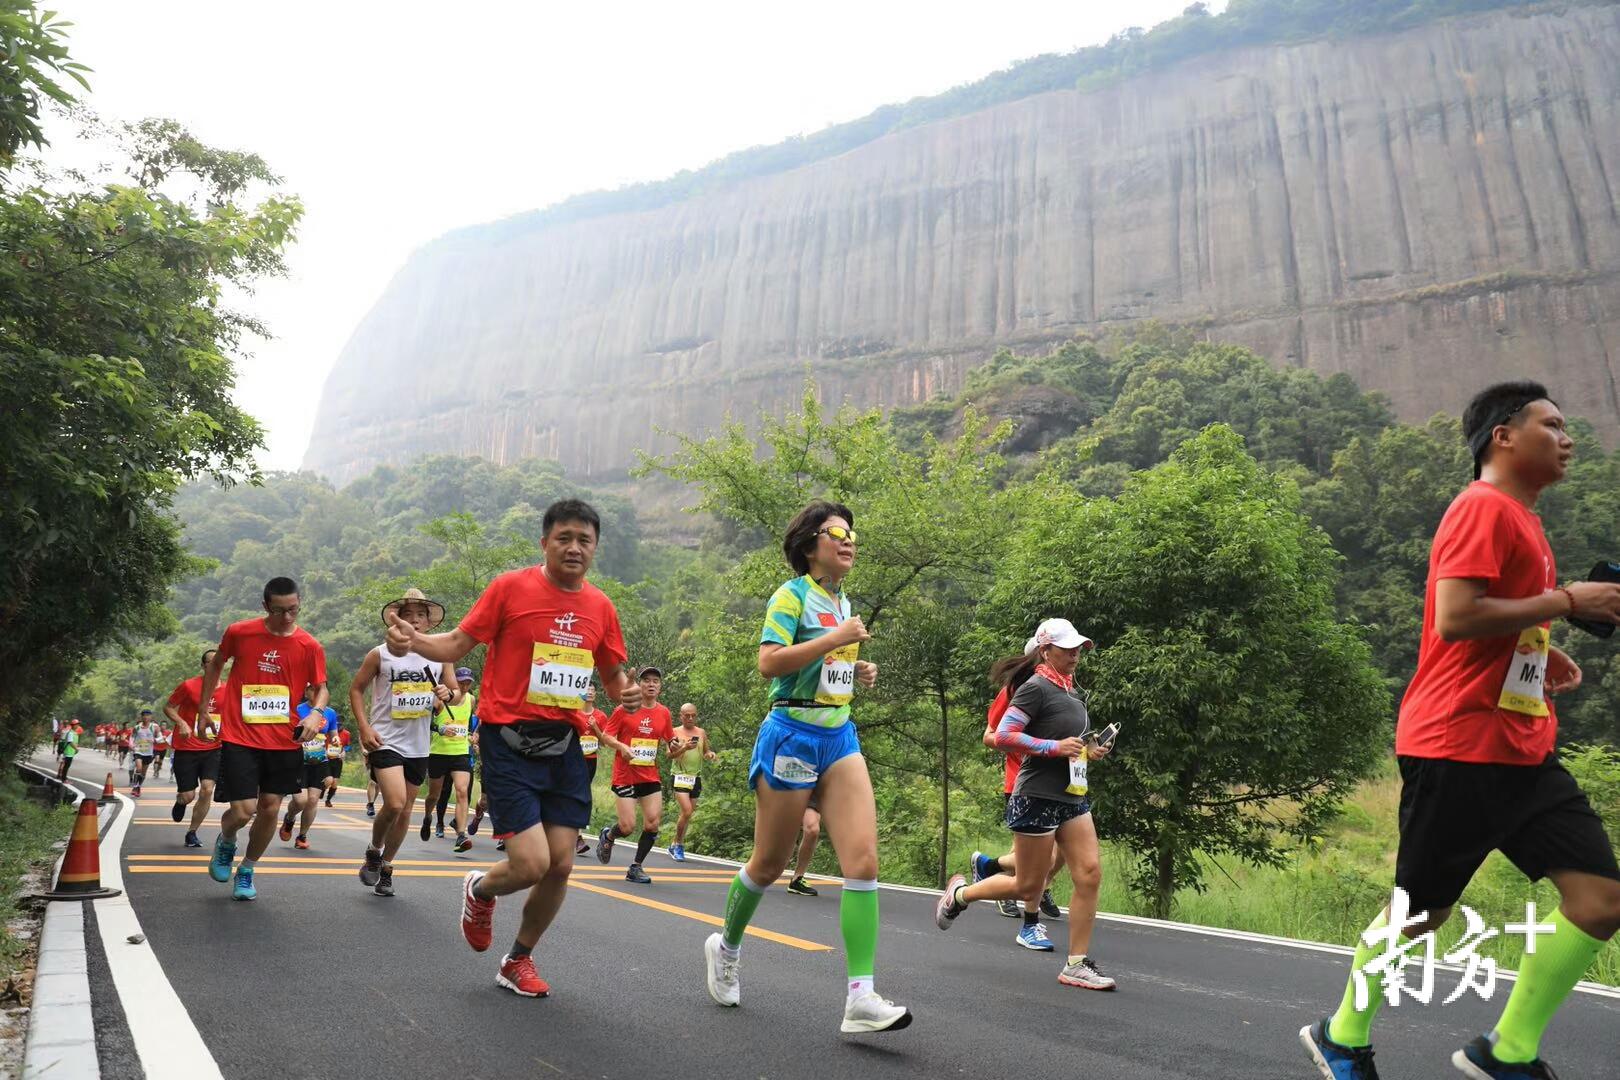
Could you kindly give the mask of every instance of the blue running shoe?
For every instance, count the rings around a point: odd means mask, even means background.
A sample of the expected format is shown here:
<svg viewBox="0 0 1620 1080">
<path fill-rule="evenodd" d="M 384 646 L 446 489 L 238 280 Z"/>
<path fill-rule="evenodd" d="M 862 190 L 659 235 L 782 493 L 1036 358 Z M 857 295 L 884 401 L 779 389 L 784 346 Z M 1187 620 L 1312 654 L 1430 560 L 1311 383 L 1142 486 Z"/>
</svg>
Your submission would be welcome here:
<svg viewBox="0 0 1620 1080">
<path fill-rule="evenodd" d="M 674 861 L 685 862 L 685 853 L 683 844 L 673 844 L 669 849 L 669 854 Z"/>
<path fill-rule="evenodd" d="M 213 856 L 208 866 L 208 871 L 213 880 L 222 883 L 228 882 L 231 877 L 231 868 L 236 850 L 236 845 L 232 843 L 227 843 L 222 834 L 215 841 Z"/>
<path fill-rule="evenodd" d="M 1054 946 L 1047 933 L 1047 928 L 1041 923 L 1023 925 L 1017 935 L 1017 943 L 1024 948 L 1036 951 L 1053 951 Z"/>
<path fill-rule="evenodd" d="M 1000 872 L 999 861 L 978 851 L 972 853 L 971 864 L 971 881 L 975 883 Z"/>
<path fill-rule="evenodd" d="M 1325 1018 L 1301 1029 L 1299 1036 L 1300 1040 L 1317 1066 L 1324 1080 L 1378 1080 L 1378 1074 L 1373 1061 L 1373 1051 L 1370 1046 L 1357 1048 L 1343 1046 L 1332 1041 L 1327 1034 L 1329 1019 Z"/>
<path fill-rule="evenodd" d="M 1494 1055 L 1491 1043 L 1487 1036 L 1479 1036 L 1452 1055 L 1452 1062 L 1459 1072 L 1473 1080 L 1557 1080 L 1553 1070 L 1542 1059 L 1521 1063 L 1507 1063 L 1499 1061 Z"/>
<path fill-rule="evenodd" d="M 185 835 L 184 842 L 184 846 L 188 848 L 201 848 L 203 845 L 195 831 L 188 831 Z"/>
<path fill-rule="evenodd" d="M 245 865 L 238 868 L 236 872 L 232 895 L 234 900 L 251 901 L 256 899 L 256 890 L 254 884 L 254 868 Z"/>
</svg>

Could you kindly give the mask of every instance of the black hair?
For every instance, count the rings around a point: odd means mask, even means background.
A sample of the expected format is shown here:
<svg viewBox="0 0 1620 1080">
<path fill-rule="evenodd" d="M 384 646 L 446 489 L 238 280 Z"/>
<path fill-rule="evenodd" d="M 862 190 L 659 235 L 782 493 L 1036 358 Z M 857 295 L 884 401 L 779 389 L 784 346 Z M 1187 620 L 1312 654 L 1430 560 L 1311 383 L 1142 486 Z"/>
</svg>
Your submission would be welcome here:
<svg viewBox="0 0 1620 1080">
<path fill-rule="evenodd" d="M 204 651 L 201 658 L 201 666 L 207 666 L 209 659 L 209 657 L 217 652 L 217 648 L 209 648 Z"/>
<path fill-rule="evenodd" d="M 1538 400 L 1552 400 L 1544 384 L 1529 380 L 1516 380 L 1492 385 L 1480 391 L 1473 397 L 1463 412 L 1463 432 L 1474 461 L 1474 477 L 1478 479 L 1495 427 L 1515 421 L 1526 405 Z"/>
<path fill-rule="evenodd" d="M 299 595 L 299 589 L 297 583 L 291 578 L 282 576 L 270 579 L 265 586 L 263 592 L 263 601 L 268 604 L 272 596 Z"/>
<path fill-rule="evenodd" d="M 827 519 L 840 516 L 852 529 L 854 525 L 854 514 L 845 505 L 825 500 L 815 500 L 802 509 L 792 520 L 787 527 L 783 542 L 784 555 L 795 572 L 802 576 L 809 572 L 809 553 L 816 546 L 818 533 Z"/>
<path fill-rule="evenodd" d="M 581 499 L 567 498 L 556 501 L 549 505 L 544 514 L 542 522 L 542 536 L 548 535 L 555 525 L 566 522 L 576 522 L 591 525 L 598 541 L 601 536 L 601 526 L 599 514 L 591 505 Z"/>
<path fill-rule="evenodd" d="M 993 664 L 990 670 L 990 680 L 993 687 L 999 689 L 1004 687 L 1007 691 L 1009 700 L 1024 683 L 1030 678 L 1041 661 L 1040 653 L 1038 649 L 1028 654 L 1017 654 L 1002 659 Z"/>
</svg>

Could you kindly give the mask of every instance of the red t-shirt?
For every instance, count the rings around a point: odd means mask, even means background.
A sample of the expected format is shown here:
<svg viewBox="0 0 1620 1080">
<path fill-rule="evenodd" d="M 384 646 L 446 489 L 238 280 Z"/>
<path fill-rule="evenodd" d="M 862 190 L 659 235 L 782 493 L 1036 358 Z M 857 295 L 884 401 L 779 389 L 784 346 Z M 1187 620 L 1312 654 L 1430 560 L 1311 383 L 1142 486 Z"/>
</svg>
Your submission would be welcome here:
<svg viewBox="0 0 1620 1080">
<path fill-rule="evenodd" d="M 548 579 L 540 565 L 500 575 L 490 583 L 458 628 L 488 647 L 478 714 L 481 725 L 543 720 L 568 722 L 582 734 L 588 731 L 581 696 L 588 685 L 591 666 L 605 679 L 625 661 L 627 656 L 617 612 L 605 593 L 587 581 L 575 593 L 559 588 Z"/>
<path fill-rule="evenodd" d="M 222 742 L 263 749 L 296 751 L 301 747 L 294 737 L 297 705 L 304 700 L 307 687 L 327 681 L 324 648 L 301 627 L 284 637 L 270 633 L 261 617 L 232 624 L 222 637 L 218 650 L 221 661 L 234 661 L 222 703 Z"/>
<path fill-rule="evenodd" d="M 1534 598 L 1556 587 L 1556 566 L 1538 517 L 1519 502 L 1484 481 L 1476 481 L 1457 496 L 1442 519 L 1432 543 L 1417 671 L 1402 701 L 1396 732 L 1396 751 L 1399 755 L 1464 762 L 1527 765 L 1540 764 L 1554 748 L 1557 730 L 1556 713 L 1542 690 L 1549 623 L 1509 636 L 1450 642 L 1442 641 L 1435 628 L 1436 583 L 1444 579 L 1479 579 L 1487 582 L 1486 596 L 1507 599 Z"/>
<path fill-rule="evenodd" d="M 133 729 L 129 728 L 124 728 L 120 730 L 119 737 L 120 744 L 127 748 L 131 743 L 133 733 Z"/>
<path fill-rule="evenodd" d="M 604 731 L 619 741 L 627 744 L 644 755 L 649 764 L 632 766 L 622 755 L 615 753 L 611 782 L 614 787 L 660 781 L 660 775 L 656 757 L 659 743 L 673 739 L 672 715 L 665 705 L 660 703 L 629 713 L 618 707 L 603 726 Z"/>
<path fill-rule="evenodd" d="M 595 739 L 595 734 L 589 730 L 589 721 L 594 720 L 598 728 L 606 730 L 608 718 L 600 709 L 592 709 L 587 712 L 582 710 L 582 716 L 586 722 L 585 734 L 581 737 Z M 584 754 L 586 759 L 594 761 L 597 757 L 597 749 L 593 748 Z"/>
<path fill-rule="evenodd" d="M 992 702 L 987 715 L 987 731 L 993 732 L 1010 704 L 1010 696 L 1006 687 L 1003 687 Z M 1004 766 L 1004 793 L 1009 795 L 1013 792 L 1022 761 L 1022 755 L 1006 754 Z"/>
<path fill-rule="evenodd" d="M 345 751 L 350 746 L 351 740 L 351 734 L 346 727 L 339 730 L 338 737 L 341 745 Z"/>
<path fill-rule="evenodd" d="M 219 746 L 217 730 L 214 739 L 202 739 L 195 734 L 198 728 L 198 709 L 203 677 L 199 675 L 186 680 L 177 686 L 168 699 L 169 703 L 186 723 L 192 726 L 194 734 L 184 738 L 176 732 L 173 737 L 173 746 L 176 751 L 207 751 Z M 222 717 L 222 705 L 225 689 L 225 685 L 220 685 L 216 689 L 210 713 L 214 715 L 217 723 Z"/>
</svg>

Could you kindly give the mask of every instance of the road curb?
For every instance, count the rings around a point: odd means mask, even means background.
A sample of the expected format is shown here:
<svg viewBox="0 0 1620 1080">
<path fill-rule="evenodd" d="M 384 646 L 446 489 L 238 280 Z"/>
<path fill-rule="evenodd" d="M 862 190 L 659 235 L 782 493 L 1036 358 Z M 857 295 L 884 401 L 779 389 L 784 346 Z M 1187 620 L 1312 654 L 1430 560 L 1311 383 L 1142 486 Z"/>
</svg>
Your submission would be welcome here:
<svg viewBox="0 0 1620 1080">
<path fill-rule="evenodd" d="M 43 925 L 22 1074 L 23 1080 L 69 1077 L 99 1080 L 100 1072 L 88 975 L 83 902 L 48 904 Z"/>
</svg>

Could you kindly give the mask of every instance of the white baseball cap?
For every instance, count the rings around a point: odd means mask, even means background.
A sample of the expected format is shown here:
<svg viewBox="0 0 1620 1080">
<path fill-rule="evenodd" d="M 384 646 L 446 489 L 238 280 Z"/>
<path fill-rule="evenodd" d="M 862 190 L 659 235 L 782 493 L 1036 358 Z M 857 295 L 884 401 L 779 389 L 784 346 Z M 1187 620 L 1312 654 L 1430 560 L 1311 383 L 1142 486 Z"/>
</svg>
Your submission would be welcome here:
<svg viewBox="0 0 1620 1080">
<path fill-rule="evenodd" d="M 1025 651 L 1026 655 L 1045 645 L 1055 645 L 1061 648 L 1069 649 L 1078 647 L 1088 649 L 1094 647 L 1094 642 L 1078 632 L 1072 623 L 1065 619 L 1055 618 L 1044 620 L 1038 627 L 1035 634 L 1026 645 Z"/>
</svg>

